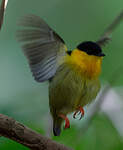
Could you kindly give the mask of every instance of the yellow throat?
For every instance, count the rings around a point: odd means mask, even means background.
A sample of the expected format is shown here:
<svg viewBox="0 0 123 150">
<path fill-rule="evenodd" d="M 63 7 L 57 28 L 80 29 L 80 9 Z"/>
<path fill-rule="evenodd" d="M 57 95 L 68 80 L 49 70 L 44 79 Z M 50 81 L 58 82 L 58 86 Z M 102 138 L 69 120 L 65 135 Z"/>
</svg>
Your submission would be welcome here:
<svg viewBox="0 0 123 150">
<path fill-rule="evenodd" d="M 73 64 L 75 66 L 72 68 L 77 69 L 78 72 L 82 73 L 82 75 L 88 78 L 92 78 L 90 79 L 96 78 L 98 77 L 101 71 L 102 57 L 92 55 L 88 55 L 86 52 L 82 51 L 81 51 L 78 49 L 74 49 L 71 54 L 70 56 L 67 56 L 67 60 L 66 60 L 69 64 Z"/>
</svg>

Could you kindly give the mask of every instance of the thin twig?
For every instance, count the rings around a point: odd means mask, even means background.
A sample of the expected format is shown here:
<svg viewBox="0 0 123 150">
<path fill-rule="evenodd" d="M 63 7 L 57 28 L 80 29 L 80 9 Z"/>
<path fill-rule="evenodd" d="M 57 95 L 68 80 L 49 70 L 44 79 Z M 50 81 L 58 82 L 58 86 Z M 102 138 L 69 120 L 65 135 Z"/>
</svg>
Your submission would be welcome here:
<svg viewBox="0 0 123 150">
<path fill-rule="evenodd" d="M 116 15 L 116 17 L 110 25 L 106 28 L 104 32 L 96 42 L 98 44 L 101 46 L 105 46 L 105 44 L 107 44 L 111 39 L 111 37 L 110 37 L 112 33 L 121 22 L 122 20 L 123 22 L 123 9 L 117 17 Z"/>
</svg>

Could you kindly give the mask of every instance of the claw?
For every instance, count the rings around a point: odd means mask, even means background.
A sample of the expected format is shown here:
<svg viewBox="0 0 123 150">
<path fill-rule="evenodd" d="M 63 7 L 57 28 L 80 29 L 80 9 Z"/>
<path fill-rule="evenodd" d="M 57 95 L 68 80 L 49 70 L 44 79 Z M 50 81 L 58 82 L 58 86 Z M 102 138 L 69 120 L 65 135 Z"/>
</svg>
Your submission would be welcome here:
<svg viewBox="0 0 123 150">
<path fill-rule="evenodd" d="M 64 129 L 70 128 L 70 124 L 69 120 L 65 115 L 61 114 L 58 116 L 65 120 L 65 125 Z"/>
<path fill-rule="evenodd" d="M 78 110 L 73 114 L 73 118 L 76 119 L 76 114 L 80 111 Z"/>
<path fill-rule="evenodd" d="M 77 111 L 73 114 L 73 118 L 76 119 L 76 114 L 79 113 L 78 115 L 82 114 L 81 115 L 79 119 L 80 121 L 84 115 L 84 109 L 81 107 L 79 107 Z"/>
</svg>

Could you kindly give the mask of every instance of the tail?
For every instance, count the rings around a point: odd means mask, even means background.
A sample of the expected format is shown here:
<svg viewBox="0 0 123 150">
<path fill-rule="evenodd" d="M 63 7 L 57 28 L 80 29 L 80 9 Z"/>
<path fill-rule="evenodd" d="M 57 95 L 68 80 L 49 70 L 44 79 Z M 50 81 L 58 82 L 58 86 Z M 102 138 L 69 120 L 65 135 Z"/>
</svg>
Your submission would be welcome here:
<svg viewBox="0 0 123 150">
<path fill-rule="evenodd" d="M 60 136 L 61 130 L 61 126 L 62 122 L 61 119 L 58 119 L 54 121 L 53 124 L 53 130 L 54 136 Z"/>
</svg>

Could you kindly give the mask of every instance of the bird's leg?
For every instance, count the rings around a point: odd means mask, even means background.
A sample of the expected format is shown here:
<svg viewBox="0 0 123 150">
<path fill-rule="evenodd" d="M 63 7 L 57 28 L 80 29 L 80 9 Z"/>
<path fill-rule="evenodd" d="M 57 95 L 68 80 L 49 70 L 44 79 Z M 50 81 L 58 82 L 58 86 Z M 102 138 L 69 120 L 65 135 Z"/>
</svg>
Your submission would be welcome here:
<svg viewBox="0 0 123 150">
<path fill-rule="evenodd" d="M 81 115 L 79 120 L 81 120 L 84 115 L 84 111 L 83 107 L 80 106 L 75 112 L 73 115 L 73 118 L 76 119 L 76 115 L 79 111 L 79 115 L 80 113 Z"/>
<path fill-rule="evenodd" d="M 65 115 L 61 114 L 58 116 L 65 120 L 65 125 L 64 129 L 70 128 L 70 124 L 69 120 Z"/>
</svg>

